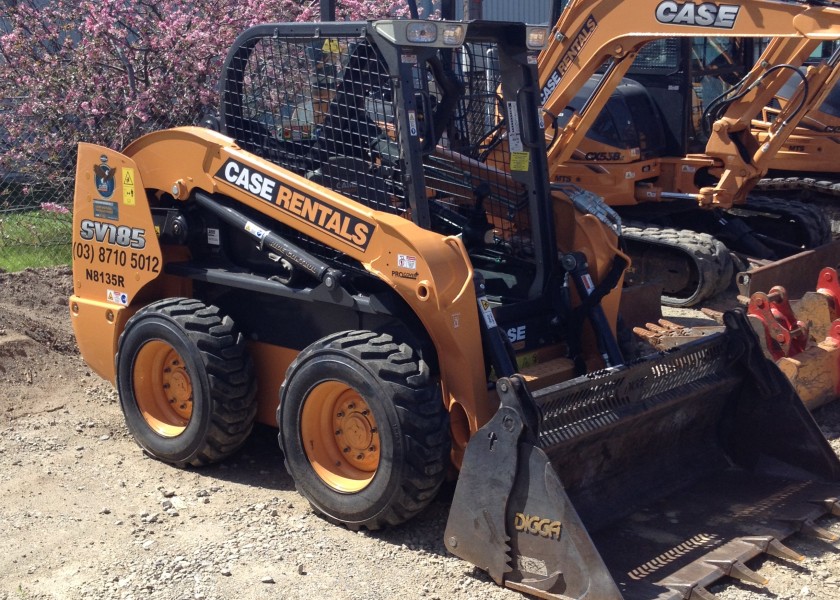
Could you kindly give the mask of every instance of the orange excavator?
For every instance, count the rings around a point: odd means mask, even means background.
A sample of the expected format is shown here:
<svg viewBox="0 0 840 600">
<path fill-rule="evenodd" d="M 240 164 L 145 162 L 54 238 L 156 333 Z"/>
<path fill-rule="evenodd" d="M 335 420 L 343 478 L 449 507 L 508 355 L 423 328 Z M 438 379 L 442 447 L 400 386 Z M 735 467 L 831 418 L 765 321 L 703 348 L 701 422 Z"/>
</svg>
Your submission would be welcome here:
<svg viewBox="0 0 840 600">
<path fill-rule="evenodd" d="M 599 194 L 625 218 L 624 236 L 634 265 L 627 279 L 657 281 L 663 285 L 665 304 L 692 305 L 728 287 L 734 268 L 720 239 L 743 260 L 738 266 L 772 263 L 777 269 L 767 275 L 784 284 L 786 275 L 801 270 L 801 264 L 779 258 L 827 243 L 830 233 L 828 222 L 818 209 L 799 203 L 747 195 L 808 109 L 820 105 L 834 85 L 837 55 L 805 69 L 803 65 L 823 39 L 836 39 L 836 7 L 795 2 L 779 2 L 769 18 L 741 5 L 653 2 L 648 6 L 621 7 L 612 2 L 571 2 L 565 7 L 540 58 L 543 107 L 548 117 L 549 163 L 555 184 L 575 183 Z M 697 87 L 669 80 L 657 104 L 643 85 L 624 78 L 631 70 L 662 78 L 679 70 L 679 48 L 710 63 L 713 53 L 725 64 L 734 62 L 732 52 L 746 53 L 744 40 L 775 36 L 751 71 L 715 102 L 714 121 L 702 154 L 673 151 L 676 123 L 685 123 L 676 114 L 690 115 Z M 770 131 L 760 142 L 749 124 L 790 79 L 798 84 L 795 99 L 777 114 Z M 825 260 L 826 250 L 816 258 L 809 255 L 811 262 Z M 651 42 L 658 44 L 652 52 L 644 47 Z M 679 133 L 687 140 L 685 127 Z"/>
</svg>

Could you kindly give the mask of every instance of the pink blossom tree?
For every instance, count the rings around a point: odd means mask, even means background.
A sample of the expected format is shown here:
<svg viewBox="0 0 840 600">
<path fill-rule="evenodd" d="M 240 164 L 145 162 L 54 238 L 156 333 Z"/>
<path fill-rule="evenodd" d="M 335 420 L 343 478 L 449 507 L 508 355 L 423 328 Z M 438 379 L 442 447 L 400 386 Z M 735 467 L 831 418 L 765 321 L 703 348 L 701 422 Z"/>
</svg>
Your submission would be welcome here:
<svg viewBox="0 0 840 600">
<path fill-rule="evenodd" d="M 218 103 L 216 88 L 223 58 L 236 36 L 249 26 L 265 22 L 318 20 L 319 2 L 302 0 L 53 0 L 46 3 L 34 0 L 1 1 L 7 30 L 0 29 L 0 135 L 8 137 L 5 150 L 0 142 L 0 171 L 29 171 L 40 178 L 72 174 L 75 144 L 83 140 L 120 148 L 143 132 L 195 122 L 205 109 Z M 404 9 L 400 0 L 339 0 L 336 13 L 339 20 L 383 17 Z"/>
</svg>

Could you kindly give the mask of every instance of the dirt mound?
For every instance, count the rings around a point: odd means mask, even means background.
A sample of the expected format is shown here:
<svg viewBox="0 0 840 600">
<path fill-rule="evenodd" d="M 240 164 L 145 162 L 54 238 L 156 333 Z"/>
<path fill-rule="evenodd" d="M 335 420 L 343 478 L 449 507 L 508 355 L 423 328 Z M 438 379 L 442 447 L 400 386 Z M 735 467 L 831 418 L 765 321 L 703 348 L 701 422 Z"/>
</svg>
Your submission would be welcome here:
<svg viewBox="0 0 840 600">
<path fill-rule="evenodd" d="M 14 273 L 0 273 L 0 330 L 9 330 L 23 334 L 47 348 L 63 354 L 71 354 L 77 351 L 69 316 L 68 300 L 73 288 L 71 267 L 57 267 L 44 269 L 29 269 Z"/>
</svg>

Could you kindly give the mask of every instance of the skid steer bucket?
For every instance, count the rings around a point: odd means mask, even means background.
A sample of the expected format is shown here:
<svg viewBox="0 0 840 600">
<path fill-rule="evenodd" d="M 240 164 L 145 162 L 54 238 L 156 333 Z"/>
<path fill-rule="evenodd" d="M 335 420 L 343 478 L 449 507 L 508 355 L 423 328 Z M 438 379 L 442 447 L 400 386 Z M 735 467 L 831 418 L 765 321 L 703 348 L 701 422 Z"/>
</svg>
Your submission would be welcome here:
<svg viewBox="0 0 840 600">
<path fill-rule="evenodd" d="M 474 435 L 467 448 L 446 529 L 445 542 L 450 551 L 488 571 L 499 584 L 543 598 L 619 598 L 698 599 L 713 598 L 705 587 L 726 575 L 761 584 L 766 581 L 744 564 L 762 552 L 794 560 L 803 558 L 780 542 L 798 531 L 833 541 L 837 537 L 813 524 L 824 513 L 840 514 L 840 462 L 783 374 L 765 358 L 742 311 L 725 314 L 726 331 L 627 366 L 616 367 L 532 392 L 518 375 L 496 382 L 502 405 L 492 420 Z"/>
</svg>

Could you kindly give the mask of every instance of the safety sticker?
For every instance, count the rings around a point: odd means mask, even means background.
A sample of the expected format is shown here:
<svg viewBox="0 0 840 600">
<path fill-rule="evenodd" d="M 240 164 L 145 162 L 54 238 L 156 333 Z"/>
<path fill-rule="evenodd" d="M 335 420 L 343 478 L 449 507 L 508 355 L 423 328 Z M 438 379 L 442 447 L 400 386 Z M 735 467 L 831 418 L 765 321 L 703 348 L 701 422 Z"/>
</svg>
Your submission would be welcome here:
<svg viewBox="0 0 840 600">
<path fill-rule="evenodd" d="M 521 131 L 519 119 L 518 107 L 516 101 L 508 101 L 507 104 L 508 130 L 508 138 L 510 151 L 513 153 L 518 152 L 522 152 L 523 148 L 521 137 Z"/>
<path fill-rule="evenodd" d="M 253 223 L 248 221 L 245 226 L 246 231 L 254 236 L 258 239 L 262 239 L 266 234 L 266 230 Z"/>
<path fill-rule="evenodd" d="M 529 171 L 530 153 L 528 152 L 511 152 L 511 158 L 510 169 L 513 171 Z"/>
<path fill-rule="evenodd" d="M 416 115 L 415 111 L 408 111 L 409 125 L 410 136 L 417 136 L 418 131 L 417 128 Z"/>
<path fill-rule="evenodd" d="M 397 267 L 405 269 L 416 270 L 416 256 L 410 255 L 398 254 L 397 259 Z"/>
<path fill-rule="evenodd" d="M 122 174 L 123 204 L 130 206 L 134 206 L 136 201 L 135 192 L 135 176 L 134 169 L 129 167 L 122 167 Z"/>
<path fill-rule="evenodd" d="M 322 47 L 322 51 L 329 53 L 339 53 L 341 50 L 340 45 L 338 40 L 334 38 L 328 38 L 324 43 Z"/>
<path fill-rule="evenodd" d="M 490 303 L 485 296 L 484 297 L 479 298 L 479 304 L 481 308 L 481 312 L 486 325 L 488 329 L 491 329 L 497 327 L 497 323 L 494 317 Z"/>
<path fill-rule="evenodd" d="M 405 64 L 417 64 L 417 58 L 416 54 L 402 54 L 400 58 L 402 63 Z"/>
<path fill-rule="evenodd" d="M 211 245 L 220 246 L 220 232 L 218 228 L 207 228 L 207 243 Z"/>
<path fill-rule="evenodd" d="M 112 290 L 108 289 L 106 297 L 107 301 L 109 302 L 126 306 L 128 305 L 128 296 L 126 293 Z"/>
</svg>

